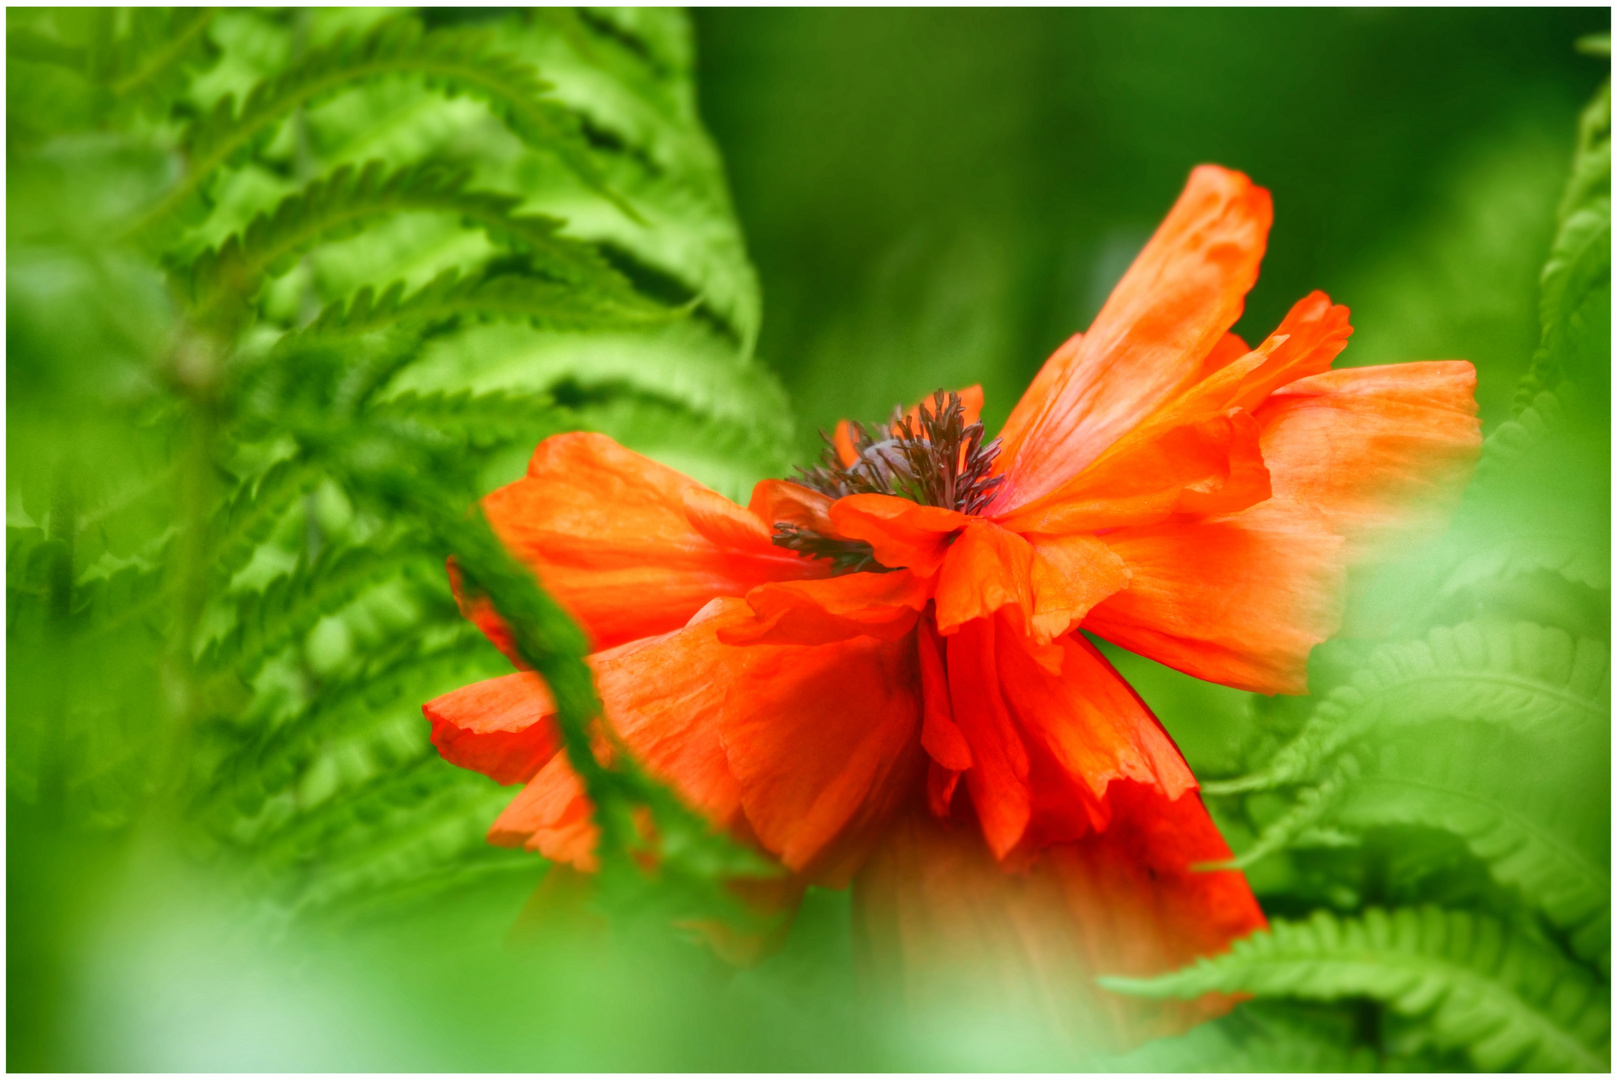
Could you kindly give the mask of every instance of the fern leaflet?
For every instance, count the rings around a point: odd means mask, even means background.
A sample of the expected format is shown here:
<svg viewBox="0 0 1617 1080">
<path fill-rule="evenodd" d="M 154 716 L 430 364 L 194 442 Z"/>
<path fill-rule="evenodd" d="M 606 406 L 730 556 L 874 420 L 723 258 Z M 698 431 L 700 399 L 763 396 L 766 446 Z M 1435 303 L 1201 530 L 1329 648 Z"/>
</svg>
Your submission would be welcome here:
<svg viewBox="0 0 1617 1080">
<path fill-rule="evenodd" d="M 1238 942 L 1227 952 L 1173 973 L 1148 979 L 1102 978 L 1103 985 L 1117 991 L 1155 997 L 1195 998 L 1212 991 L 1331 1000 L 1362 995 L 1385 1003 L 1401 1014 L 1424 1019 L 1438 1045 L 1464 1049 L 1476 1066 L 1489 1072 L 1515 1067 L 1535 1071 L 1607 1071 L 1610 1058 L 1610 991 L 1550 947 L 1470 912 L 1424 907 L 1366 911 L 1361 918 L 1343 918 L 1321 911 L 1305 922 L 1282 922 Z"/>
</svg>

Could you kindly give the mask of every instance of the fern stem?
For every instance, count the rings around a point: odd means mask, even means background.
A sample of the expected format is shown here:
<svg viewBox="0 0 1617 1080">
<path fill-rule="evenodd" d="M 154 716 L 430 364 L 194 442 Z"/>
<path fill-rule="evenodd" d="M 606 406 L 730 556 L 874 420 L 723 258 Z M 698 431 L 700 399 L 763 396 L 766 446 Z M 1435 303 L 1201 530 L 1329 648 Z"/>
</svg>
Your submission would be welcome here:
<svg viewBox="0 0 1617 1080">
<path fill-rule="evenodd" d="M 139 68 L 113 83 L 110 88 L 113 96 L 122 97 L 138 90 L 164 72 L 181 58 L 195 41 L 208 30 L 219 9 L 215 8 L 197 8 L 190 12 L 193 21 L 151 56 Z"/>
</svg>

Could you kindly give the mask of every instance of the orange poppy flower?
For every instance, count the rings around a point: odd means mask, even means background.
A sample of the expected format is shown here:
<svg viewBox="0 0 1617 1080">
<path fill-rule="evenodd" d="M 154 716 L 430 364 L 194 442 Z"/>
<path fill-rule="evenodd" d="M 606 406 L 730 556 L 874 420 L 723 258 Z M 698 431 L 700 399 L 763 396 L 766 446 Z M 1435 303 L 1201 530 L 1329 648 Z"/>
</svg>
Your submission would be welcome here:
<svg viewBox="0 0 1617 1080">
<path fill-rule="evenodd" d="M 1145 1005 L 1098 990 L 1088 975 L 1158 973 L 1220 949 L 1265 923 L 1242 874 L 1190 869 L 1230 855 L 1196 793 L 1196 780 L 1159 722 L 1080 629 L 1203 679 L 1262 693 L 1305 693 L 1308 651 L 1338 628 L 1347 567 L 1442 527 L 1471 472 L 1480 444 L 1472 365 L 1459 361 L 1329 370 L 1351 332 L 1346 309 L 1312 293 L 1255 349 L 1229 332 L 1256 277 L 1271 217 L 1269 194 L 1238 173 L 1203 165 L 1090 327 L 1054 352 L 993 442 L 982 440 L 980 389 L 938 396 L 873 431 L 841 423 L 822 464 L 791 481 L 760 482 L 746 508 L 597 434 L 562 434 L 540 444 L 524 478 L 487 496 L 483 508 L 498 535 L 591 635 L 605 721 L 643 764 L 715 823 L 768 853 L 801 881 L 855 888 L 857 920 L 875 968 L 917 986 L 944 960 L 978 960 L 1014 986 L 1050 985 L 1056 968 L 1078 973 L 1071 1002 L 1126 1039 L 1182 1025 L 1225 1004 Z M 542 680 L 521 671 L 442 696 L 424 707 L 443 757 L 524 789 L 493 825 L 489 838 L 588 871 L 595 837 L 589 804 L 558 745 Z M 509 636 L 490 606 L 463 598 L 463 609 L 510 654 Z"/>
</svg>

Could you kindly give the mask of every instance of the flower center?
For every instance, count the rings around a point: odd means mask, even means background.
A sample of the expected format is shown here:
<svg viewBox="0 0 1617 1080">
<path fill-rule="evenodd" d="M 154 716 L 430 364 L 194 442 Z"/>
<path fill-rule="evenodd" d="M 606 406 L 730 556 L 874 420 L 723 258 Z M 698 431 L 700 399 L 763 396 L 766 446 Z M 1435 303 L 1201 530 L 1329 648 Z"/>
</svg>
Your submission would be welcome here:
<svg viewBox="0 0 1617 1080">
<path fill-rule="evenodd" d="M 855 494 L 882 494 L 974 515 L 987 505 L 1003 478 L 990 472 L 1001 447 L 998 438 L 984 443 L 982 422 L 965 423 L 965 410 L 957 393 L 938 390 L 909 416 L 898 406 L 887 423 L 868 428 L 857 422 L 848 424 L 846 448 L 840 450 L 834 440 L 821 431 L 824 447 L 819 465 L 797 471 L 795 482 L 836 499 Z M 772 542 L 810 557 L 830 560 L 839 572 L 886 569 L 876 563 L 869 544 L 830 537 L 789 523 L 776 523 Z M 845 461 L 850 447 L 853 461 Z"/>
</svg>

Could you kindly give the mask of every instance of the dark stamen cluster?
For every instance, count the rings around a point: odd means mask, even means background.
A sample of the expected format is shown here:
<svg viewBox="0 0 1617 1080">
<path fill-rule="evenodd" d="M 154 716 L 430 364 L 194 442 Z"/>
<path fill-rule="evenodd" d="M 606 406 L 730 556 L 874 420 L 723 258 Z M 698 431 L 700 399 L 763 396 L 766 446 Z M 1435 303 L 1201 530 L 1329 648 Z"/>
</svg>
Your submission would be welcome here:
<svg viewBox="0 0 1617 1080">
<path fill-rule="evenodd" d="M 852 464 L 844 464 L 830 437 L 821 432 L 825 445 L 819 465 L 797 471 L 796 482 L 834 498 L 866 492 L 900 497 L 921 504 L 977 514 L 987 505 L 1003 478 L 990 472 L 999 451 L 999 440 L 983 441 L 982 423 L 965 424 L 964 408 L 957 393 L 938 391 L 918 408 L 915 420 L 896 408 L 888 423 L 869 429 L 857 422 L 850 424 L 850 436 L 857 458 Z M 777 522 L 773 542 L 811 557 L 831 560 L 840 572 L 877 568 L 867 544 L 830 538 L 797 526 Z"/>
</svg>

